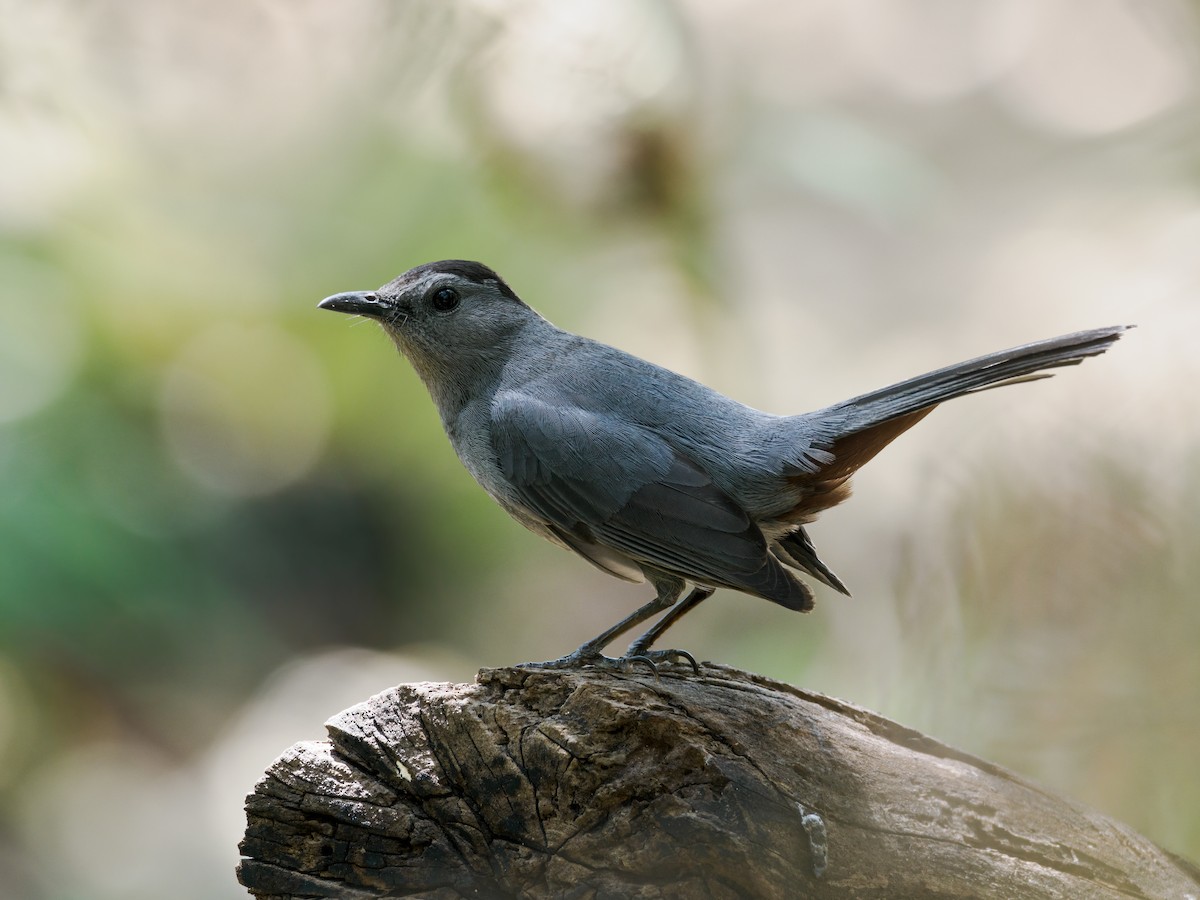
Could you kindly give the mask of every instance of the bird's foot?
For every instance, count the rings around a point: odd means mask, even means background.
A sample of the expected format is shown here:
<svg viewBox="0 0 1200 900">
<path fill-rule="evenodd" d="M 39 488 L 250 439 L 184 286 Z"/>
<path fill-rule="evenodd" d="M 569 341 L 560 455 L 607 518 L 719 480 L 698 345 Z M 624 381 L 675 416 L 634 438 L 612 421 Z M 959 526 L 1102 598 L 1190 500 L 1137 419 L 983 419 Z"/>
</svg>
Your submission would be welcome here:
<svg viewBox="0 0 1200 900">
<path fill-rule="evenodd" d="M 688 664 L 696 675 L 700 675 L 700 668 L 698 662 L 689 652 L 677 649 L 663 649 L 659 650 L 643 649 L 635 642 L 620 659 L 631 661 L 637 661 L 650 665 L 657 674 L 660 665 Z"/>
<path fill-rule="evenodd" d="M 517 664 L 517 668 L 564 670 L 587 668 L 591 667 L 598 668 L 613 669 L 619 667 L 620 660 L 597 653 L 582 654 L 578 650 L 556 659 L 539 662 L 528 662 Z"/>
<path fill-rule="evenodd" d="M 627 653 L 620 657 L 611 657 L 603 655 L 597 647 L 584 645 L 571 653 L 557 659 L 541 662 L 522 663 L 517 668 L 568 670 L 587 668 L 625 673 L 633 672 L 637 666 L 646 666 L 653 674 L 658 675 L 658 666 L 656 661 L 675 654 L 674 658 L 678 658 L 678 653 L 671 651 L 650 651 L 646 653 Z M 686 657 L 696 666 L 690 655 L 682 654 Z"/>
</svg>

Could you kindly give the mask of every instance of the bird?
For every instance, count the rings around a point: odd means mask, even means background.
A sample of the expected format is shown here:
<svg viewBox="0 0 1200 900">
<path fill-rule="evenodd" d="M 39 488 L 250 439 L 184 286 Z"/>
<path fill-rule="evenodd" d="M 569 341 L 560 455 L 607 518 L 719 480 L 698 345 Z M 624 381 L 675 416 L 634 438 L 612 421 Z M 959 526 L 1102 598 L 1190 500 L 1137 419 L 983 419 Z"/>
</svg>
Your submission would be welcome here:
<svg viewBox="0 0 1200 900">
<path fill-rule="evenodd" d="M 1132 326 L 1110 326 L 1053 337 L 958 363 L 807 413 L 781 416 L 753 409 L 697 381 L 603 343 L 558 328 L 530 307 L 495 271 L 480 262 L 452 259 L 418 265 L 374 291 L 341 292 L 321 300 L 320 308 L 376 320 L 424 382 L 453 448 L 469 473 L 509 515 L 530 530 L 616 577 L 653 586 L 655 597 L 567 655 L 543 664 L 568 667 L 688 662 L 699 671 L 690 652 L 652 648 L 669 627 L 720 588 L 739 591 L 803 613 L 814 608 L 814 593 L 801 574 L 849 597 L 845 584 L 819 556 L 805 526 L 849 496 L 851 476 L 888 444 L 947 400 L 994 387 L 1050 377 L 1050 371 L 1103 353 Z M 606 645 L 659 613 L 663 614 L 617 658 L 603 655 Z"/>
</svg>

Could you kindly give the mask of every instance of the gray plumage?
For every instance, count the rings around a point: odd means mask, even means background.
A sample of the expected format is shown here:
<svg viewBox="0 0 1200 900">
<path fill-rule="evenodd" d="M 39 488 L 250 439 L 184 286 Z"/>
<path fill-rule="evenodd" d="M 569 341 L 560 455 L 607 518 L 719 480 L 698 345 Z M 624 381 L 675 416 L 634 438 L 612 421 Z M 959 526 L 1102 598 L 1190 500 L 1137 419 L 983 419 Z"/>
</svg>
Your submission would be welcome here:
<svg viewBox="0 0 1200 900">
<path fill-rule="evenodd" d="M 647 659 L 688 655 L 648 649 L 670 624 L 720 586 L 735 589 L 805 612 L 813 607 L 813 594 L 792 570 L 799 570 L 846 594 L 840 579 L 820 560 L 803 526 L 848 496 L 850 476 L 892 440 L 945 400 L 990 387 L 1046 376 L 1045 370 L 1077 363 L 1107 350 L 1126 328 L 1118 326 L 1075 333 L 972 359 L 806 414 L 780 417 L 752 409 L 692 380 L 614 348 L 558 329 L 527 306 L 496 273 L 479 263 L 451 260 L 418 266 L 376 291 L 338 294 L 320 303 L 323 308 L 376 318 L 426 384 L 457 454 L 476 480 L 520 523 L 620 578 L 651 581 L 658 593 L 653 601 L 560 661 L 569 664 L 596 662 L 608 641 L 659 611 L 676 606 L 625 654 Z M 689 598 L 676 604 L 688 582 L 696 586 Z"/>
</svg>

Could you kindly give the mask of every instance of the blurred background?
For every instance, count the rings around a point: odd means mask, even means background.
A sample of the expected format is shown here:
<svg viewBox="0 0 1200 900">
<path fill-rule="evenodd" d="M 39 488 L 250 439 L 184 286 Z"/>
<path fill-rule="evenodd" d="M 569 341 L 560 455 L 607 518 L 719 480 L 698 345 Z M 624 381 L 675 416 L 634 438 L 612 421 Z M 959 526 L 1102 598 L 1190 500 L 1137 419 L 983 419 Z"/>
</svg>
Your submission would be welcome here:
<svg viewBox="0 0 1200 900">
<path fill-rule="evenodd" d="M 1200 5 L 1182 0 L 464 0 L 0 2 L 0 893 L 9 898 L 234 898 L 243 798 L 272 759 L 296 740 L 322 737 L 324 718 L 401 680 L 469 680 L 477 668 L 561 656 L 647 599 L 647 589 L 615 581 L 512 524 L 460 468 L 418 380 L 375 326 L 315 309 L 326 294 L 375 287 L 422 261 L 458 256 L 486 261 L 552 321 L 668 365 L 772 413 L 800 412 L 987 351 L 1096 325 L 1138 323 L 1111 353 L 1045 382 L 987 393 L 940 409 L 857 477 L 855 498 L 810 529 L 823 556 L 853 589 L 852 601 L 822 589 L 811 616 L 724 591 L 672 631 L 673 646 L 868 706 L 1118 818 L 1176 852 L 1200 860 L 1200 352 Z"/>
</svg>

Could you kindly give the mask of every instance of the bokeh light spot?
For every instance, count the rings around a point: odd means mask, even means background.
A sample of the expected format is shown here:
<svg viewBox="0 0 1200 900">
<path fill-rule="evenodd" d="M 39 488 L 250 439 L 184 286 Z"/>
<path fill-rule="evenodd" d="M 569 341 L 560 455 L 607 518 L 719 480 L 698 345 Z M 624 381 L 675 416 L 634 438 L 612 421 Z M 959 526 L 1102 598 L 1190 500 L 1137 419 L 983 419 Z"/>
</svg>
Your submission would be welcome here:
<svg viewBox="0 0 1200 900">
<path fill-rule="evenodd" d="M 1012 69 L 998 84 L 1000 96 L 1018 113 L 1049 130 L 1086 135 L 1108 133 L 1137 124 L 1179 103 L 1188 91 L 1188 67 L 1182 55 L 1183 47 L 1170 37 L 1168 23 L 1154 20 L 1165 11 L 1138 10 L 1137 5 L 1113 0 L 1098 0 L 1085 4 L 1060 0 L 1011 0 L 993 7 L 993 15 L 981 29 L 982 57 L 1008 56 L 1016 62 Z"/>
</svg>

